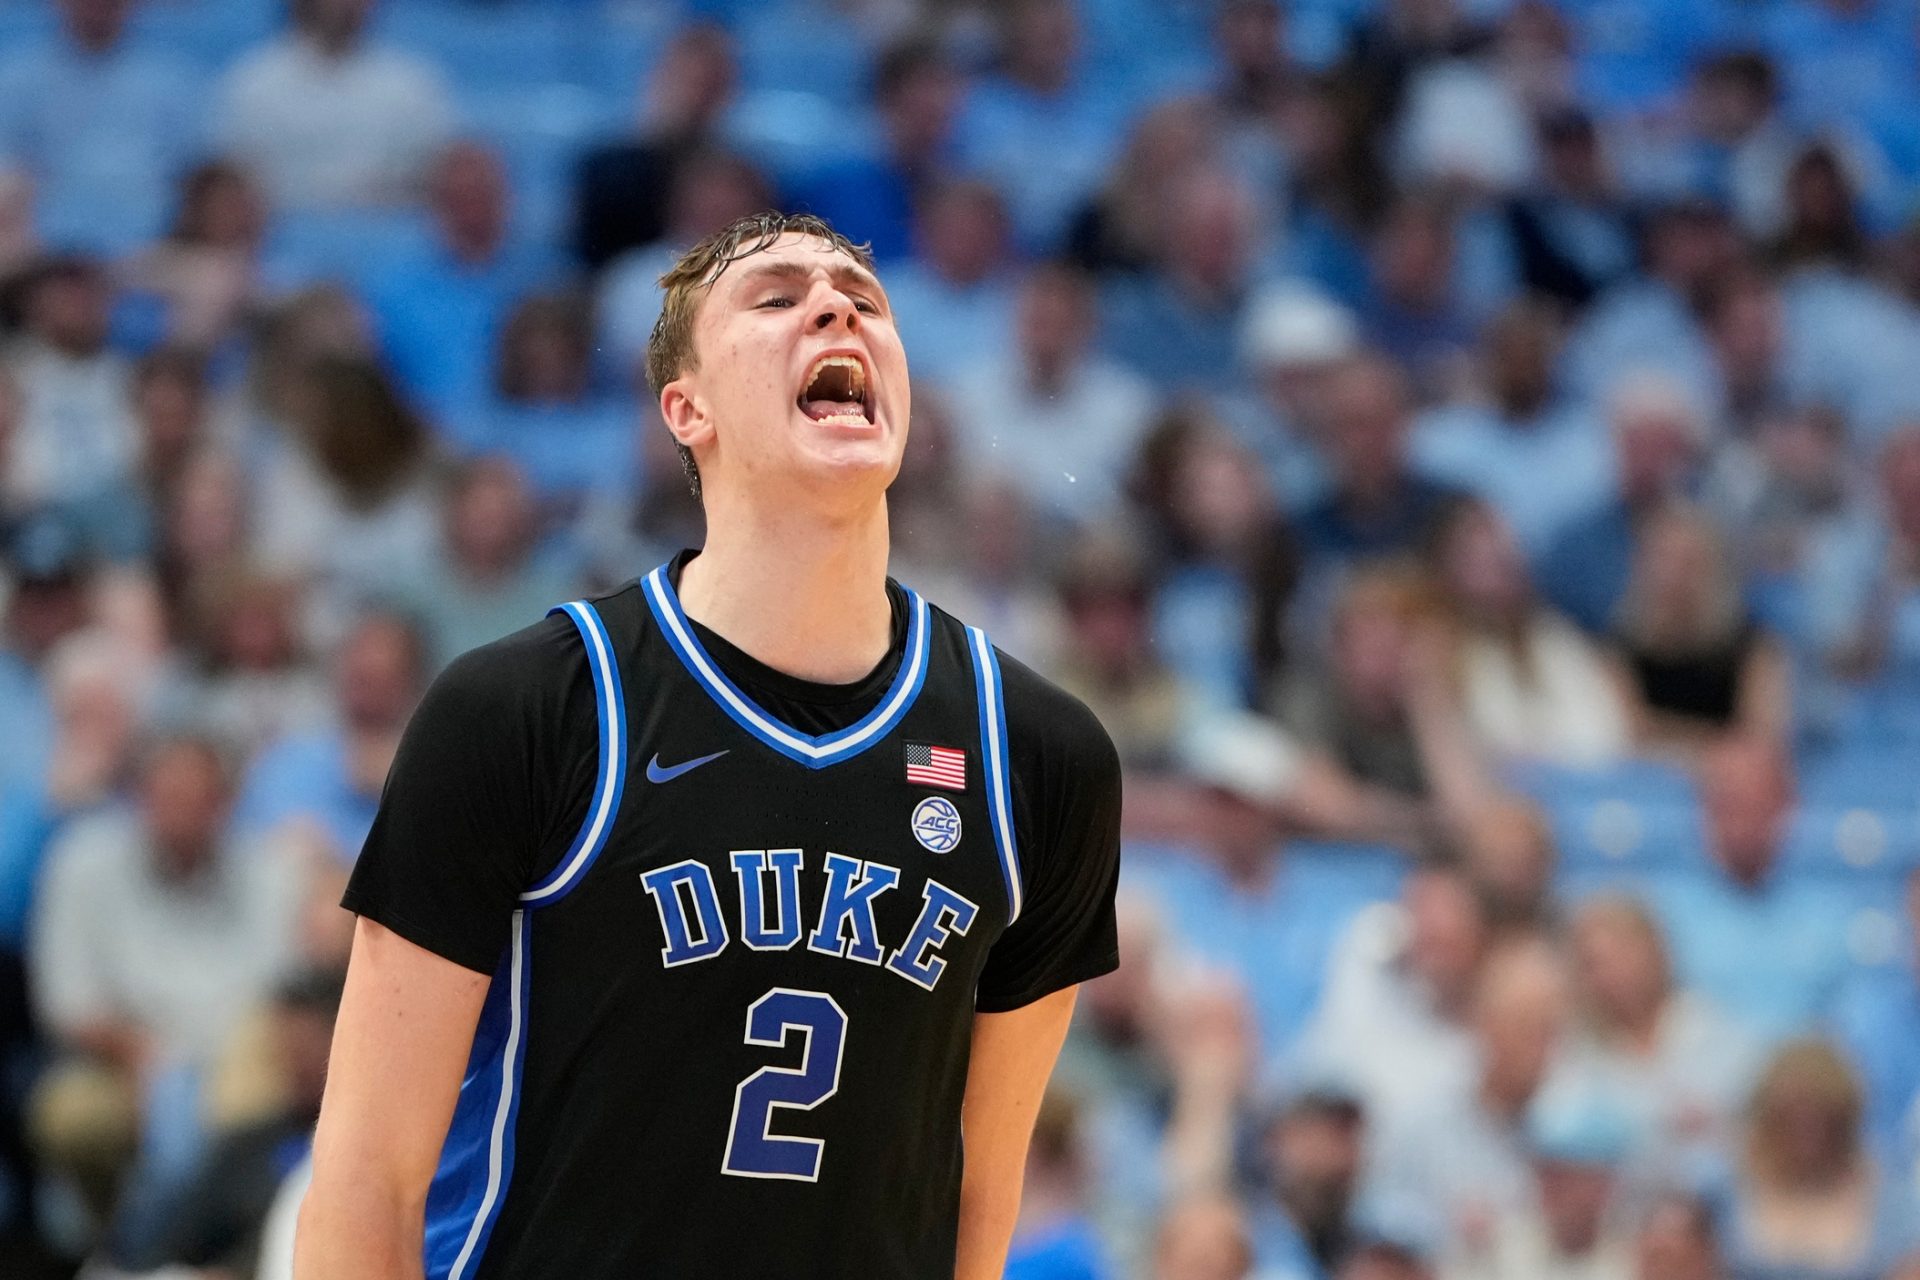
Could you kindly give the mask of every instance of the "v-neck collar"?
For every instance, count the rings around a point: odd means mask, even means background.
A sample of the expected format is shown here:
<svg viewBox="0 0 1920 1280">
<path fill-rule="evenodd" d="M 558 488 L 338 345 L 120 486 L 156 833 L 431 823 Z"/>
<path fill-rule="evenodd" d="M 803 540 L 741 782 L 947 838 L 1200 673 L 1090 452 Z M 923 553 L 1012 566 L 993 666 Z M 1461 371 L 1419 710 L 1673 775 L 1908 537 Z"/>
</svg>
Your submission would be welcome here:
<svg viewBox="0 0 1920 1280">
<path fill-rule="evenodd" d="M 721 709 L 749 733 L 773 749 L 810 768 L 819 769 L 853 758 L 885 738 L 906 714 L 924 684 L 930 651 L 928 605 L 918 594 L 907 588 L 908 616 L 903 658 L 888 690 L 871 712 L 849 728 L 822 735 L 807 735 L 766 710 L 725 675 L 703 645 L 682 608 L 669 573 L 671 562 L 655 569 L 642 580 L 643 594 L 670 647 L 694 679 Z"/>
</svg>

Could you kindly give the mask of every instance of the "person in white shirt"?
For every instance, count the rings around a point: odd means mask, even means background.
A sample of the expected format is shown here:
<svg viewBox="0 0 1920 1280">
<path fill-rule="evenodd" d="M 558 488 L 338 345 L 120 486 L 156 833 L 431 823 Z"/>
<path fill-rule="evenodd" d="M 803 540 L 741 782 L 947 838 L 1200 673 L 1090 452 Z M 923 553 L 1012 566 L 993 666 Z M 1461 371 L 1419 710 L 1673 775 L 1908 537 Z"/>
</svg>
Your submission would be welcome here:
<svg viewBox="0 0 1920 1280">
<path fill-rule="evenodd" d="M 256 172 L 275 205 L 285 211 L 407 205 L 419 197 L 434 154 L 452 138 L 456 118 L 448 90 L 437 69 L 407 54 L 368 43 L 364 36 L 373 0 L 291 0 L 292 29 L 243 57 L 230 71 L 221 90 L 215 133 L 226 154 Z"/>
</svg>

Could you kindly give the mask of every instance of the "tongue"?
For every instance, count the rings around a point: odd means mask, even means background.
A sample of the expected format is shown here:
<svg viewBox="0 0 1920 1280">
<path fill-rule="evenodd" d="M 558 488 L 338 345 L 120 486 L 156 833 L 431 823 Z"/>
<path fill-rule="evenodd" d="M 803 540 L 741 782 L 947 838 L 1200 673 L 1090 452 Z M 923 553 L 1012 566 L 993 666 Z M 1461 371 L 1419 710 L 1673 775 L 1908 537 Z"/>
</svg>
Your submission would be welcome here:
<svg viewBox="0 0 1920 1280">
<path fill-rule="evenodd" d="M 806 415 L 815 421 L 838 416 L 864 416 L 863 405 L 857 401 L 842 401 L 819 399 L 806 399 L 801 402 L 801 408 Z"/>
</svg>

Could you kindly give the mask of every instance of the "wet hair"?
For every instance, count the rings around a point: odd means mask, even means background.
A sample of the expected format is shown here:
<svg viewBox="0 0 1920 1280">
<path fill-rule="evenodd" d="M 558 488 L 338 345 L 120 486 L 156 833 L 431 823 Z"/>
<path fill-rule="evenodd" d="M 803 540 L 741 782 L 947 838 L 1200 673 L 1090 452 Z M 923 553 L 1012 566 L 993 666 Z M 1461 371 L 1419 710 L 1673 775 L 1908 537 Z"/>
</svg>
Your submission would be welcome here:
<svg viewBox="0 0 1920 1280">
<path fill-rule="evenodd" d="M 649 387 L 656 400 L 666 386 L 696 364 L 693 342 L 694 324 L 700 301 L 731 264 L 769 249 L 783 234 L 798 234 L 820 239 L 871 271 L 874 265 L 868 245 L 852 241 L 816 215 L 766 211 L 735 220 L 693 246 L 659 279 L 664 294 L 662 308 L 648 341 L 644 366 Z M 694 496 L 700 496 L 700 476 L 690 449 L 676 441 L 675 446 Z"/>
</svg>

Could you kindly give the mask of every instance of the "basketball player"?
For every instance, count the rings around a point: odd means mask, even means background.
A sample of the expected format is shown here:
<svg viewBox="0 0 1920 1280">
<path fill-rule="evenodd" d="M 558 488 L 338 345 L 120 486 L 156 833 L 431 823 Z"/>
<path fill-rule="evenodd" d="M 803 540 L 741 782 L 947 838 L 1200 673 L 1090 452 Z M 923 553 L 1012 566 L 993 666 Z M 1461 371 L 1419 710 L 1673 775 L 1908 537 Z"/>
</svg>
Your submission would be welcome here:
<svg viewBox="0 0 1920 1280">
<path fill-rule="evenodd" d="M 1017 1209 L 1024 1149 L 1081 981 L 1113 968 L 1120 775 L 1111 743 L 1087 710 L 921 597 L 889 580 L 886 497 L 909 431 L 908 364 L 868 256 L 817 219 L 767 214 L 737 223 L 691 250 L 670 273 L 648 356 L 649 380 L 707 514 L 707 541 L 625 587 L 460 658 L 435 684 L 409 727 L 345 901 L 360 917 L 296 1253 L 298 1279 L 916 1280 L 999 1277 Z"/>
</svg>

